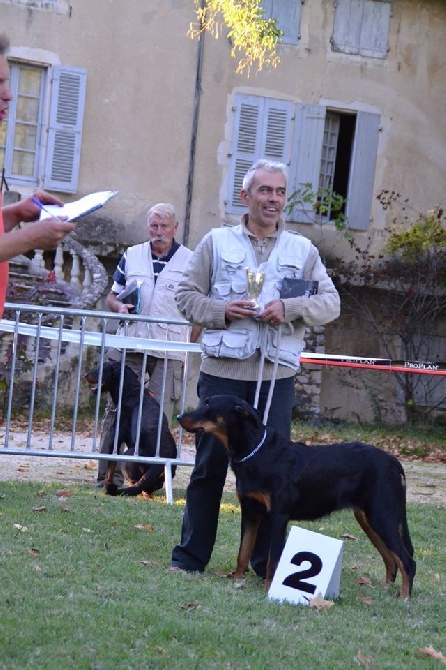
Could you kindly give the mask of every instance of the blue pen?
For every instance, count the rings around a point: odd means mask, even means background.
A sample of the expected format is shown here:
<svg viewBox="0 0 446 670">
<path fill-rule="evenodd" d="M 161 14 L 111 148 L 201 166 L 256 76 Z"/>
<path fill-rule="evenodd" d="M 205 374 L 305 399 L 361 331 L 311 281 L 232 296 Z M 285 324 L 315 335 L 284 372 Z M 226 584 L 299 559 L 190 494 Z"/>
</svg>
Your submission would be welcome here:
<svg viewBox="0 0 446 670">
<path fill-rule="evenodd" d="M 60 218 L 61 217 L 56 216 L 45 207 L 37 198 L 33 197 L 32 198 L 32 202 L 37 205 L 40 209 L 48 214 L 52 218 L 54 218 L 62 222 L 66 221 L 65 220 Z"/>
<path fill-rule="evenodd" d="M 32 196 L 32 201 L 43 211 L 50 215 L 52 219 L 53 218 L 61 222 L 66 222 L 66 220 L 56 216 L 45 207 L 37 198 L 33 197 Z M 68 235 L 68 236 L 73 237 L 77 237 L 76 233 L 72 230 Z"/>
</svg>

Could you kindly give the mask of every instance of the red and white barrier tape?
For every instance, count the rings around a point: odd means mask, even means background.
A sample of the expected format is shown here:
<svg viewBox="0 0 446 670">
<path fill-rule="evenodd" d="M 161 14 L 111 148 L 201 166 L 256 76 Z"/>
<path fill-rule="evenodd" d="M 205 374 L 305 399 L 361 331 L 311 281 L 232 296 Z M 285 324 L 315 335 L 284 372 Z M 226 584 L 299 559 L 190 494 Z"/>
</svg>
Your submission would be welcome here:
<svg viewBox="0 0 446 670">
<path fill-rule="evenodd" d="M 380 358 L 372 358 L 336 355 L 307 353 L 303 352 L 300 361 L 303 364 L 327 365 L 334 366 L 400 372 L 446 376 L 446 362 L 442 361 L 422 361 L 400 360 Z"/>
</svg>

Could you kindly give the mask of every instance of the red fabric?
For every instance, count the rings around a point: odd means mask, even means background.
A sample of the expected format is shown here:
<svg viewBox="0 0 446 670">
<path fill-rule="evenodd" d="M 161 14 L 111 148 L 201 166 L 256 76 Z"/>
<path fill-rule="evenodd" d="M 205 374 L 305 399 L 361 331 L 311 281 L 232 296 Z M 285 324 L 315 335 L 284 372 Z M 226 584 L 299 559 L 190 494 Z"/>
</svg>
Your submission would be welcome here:
<svg viewBox="0 0 446 670">
<path fill-rule="evenodd" d="M 3 315 L 4 305 L 6 297 L 6 293 L 8 284 L 9 272 L 9 265 L 7 261 L 0 263 L 0 319 Z M 2 213 L 2 197 L 0 191 L 0 235 L 4 235 L 4 229 Z"/>
</svg>

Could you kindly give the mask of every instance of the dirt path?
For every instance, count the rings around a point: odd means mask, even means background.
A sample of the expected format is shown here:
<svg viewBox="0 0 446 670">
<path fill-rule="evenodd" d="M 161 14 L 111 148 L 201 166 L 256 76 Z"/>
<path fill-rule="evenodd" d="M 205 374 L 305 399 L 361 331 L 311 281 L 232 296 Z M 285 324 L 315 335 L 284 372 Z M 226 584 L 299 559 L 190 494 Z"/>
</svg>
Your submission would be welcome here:
<svg viewBox="0 0 446 670">
<path fill-rule="evenodd" d="M 25 453 L 20 455 L 10 455 L 0 454 L 0 481 L 26 481 L 56 483 L 63 485 L 78 484 L 95 484 L 96 479 L 97 461 L 88 459 L 30 456 Z M 403 461 L 408 483 L 408 502 L 425 502 L 446 504 L 446 464 L 415 461 Z M 187 485 L 192 467 L 183 466 L 178 468 L 174 483 L 174 489 L 184 489 Z M 33 449 L 47 450 L 48 433 L 33 433 L 32 444 Z M 70 452 L 71 438 L 68 433 L 63 435 L 58 434 L 54 450 Z M 10 447 L 23 447 L 26 443 L 26 433 L 14 433 L 10 438 Z M 83 451 L 87 453 L 91 451 L 91 439 L 80 436 L 79 444 L 75 445 L 76 451 Z M 195 451 L 193 445 L 185 443 L 182 448 L 182 457 L 193 462 Z M 226 490 L 234 490 L 234 476 L 230 471 L 226 484 Z M 0 444 L 4 435 L 0 431 Z"/>
</svg>

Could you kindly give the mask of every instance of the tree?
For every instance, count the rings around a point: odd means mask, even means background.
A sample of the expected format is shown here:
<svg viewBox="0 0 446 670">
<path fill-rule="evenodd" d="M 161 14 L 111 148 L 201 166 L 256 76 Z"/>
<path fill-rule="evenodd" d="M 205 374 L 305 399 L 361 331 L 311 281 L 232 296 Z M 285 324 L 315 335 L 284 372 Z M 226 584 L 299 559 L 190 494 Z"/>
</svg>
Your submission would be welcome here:
<svg viewBox="0 0 446 670">
<path fill-rule="evenodd" d="M 265 19 L 260 0 L 195 0 L 198 23 L 190 26 L 189 33 L 190 37 L 197 37 L 205 30 L 218 39 L 225 31 L 232 45 L 231 56 L 239 59 L 237 73 L 245 72 L 249 75 L 252 67 L 257 63 L 257 70 L 261 71 L 265 67 L 276 67 L 280 60 L 275 48 L 283 33 L 277 27 L 277 19 Z"/>
<path fill-rule="evenodd" d="M 377 196 L 383 208 L 392 210 L 391 224 L 386 230 L 387 238 L 380 255 L 371 254 L 369 241 L 365 248 L 358 247 L 353 238 L 348 238 L 355 255 L 354 260 L 348 263 L 340 258 L 335 259 L 335 270 L 339 279 L 343 300 L 343 313 L 352 315 L 364 330 L 375 334 L 386 357 L 411 361 L 430 361 L 433 354 L 433 339 L 438 330 L 439 321 L 446 316 L 446 221 L 442 207 L 437 206 L 425 214 L 417 213 L 397 192 L 385 190 Z M 410 373 L 395 373 L 397 382 L 402 392 L 407 423 L 412 423 L 433 414 L 444 401 L 444 393 L 439 393 L 439 385 L 444 383 L 444 377 Z"/>
</svg>

